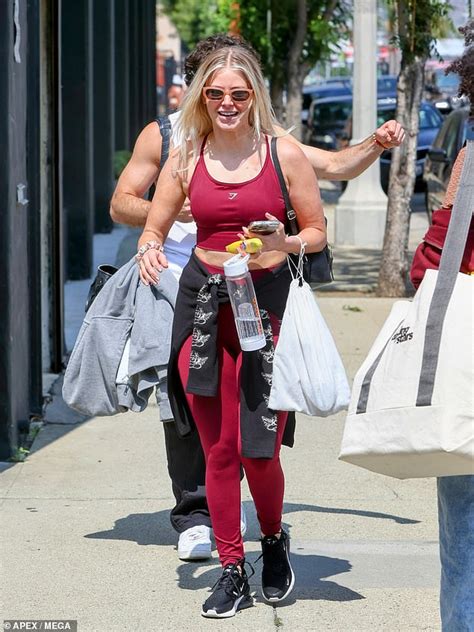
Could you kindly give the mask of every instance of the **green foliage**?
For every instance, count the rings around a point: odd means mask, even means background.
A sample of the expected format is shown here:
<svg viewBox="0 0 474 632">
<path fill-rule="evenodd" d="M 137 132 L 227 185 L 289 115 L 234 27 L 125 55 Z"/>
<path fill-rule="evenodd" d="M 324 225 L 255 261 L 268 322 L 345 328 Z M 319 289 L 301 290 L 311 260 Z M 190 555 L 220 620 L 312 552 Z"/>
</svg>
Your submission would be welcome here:
<svg viewBox="0 0 474 632">
<path fill-rule="evenodd" d="M 433 35 L 436 39 L 449 38 L 459 38 L 460 36 L 456 27 L 450 16 L 446 15 L 447 16 L 441 16 L 437 22 L 437 25 L 433 29 Z"/>
<path fill-rule="evenodd" d="M 288 56 L 293 36 L 297 28 L 297 14 L 294 0 L 241 0 L 240 5 L 241 20 L 240 25 L 241 33 L 260 53 L 266 75 L 271 77 L 276 73 L 284 77 L 288 76 Z M 352 8 L 352 3 L 347 0 L 307 0 L 307 15 L 308 23 L 306 37 L 301 56 L 300 63 L 310 68 L 320 61 L 328 58 L 330 53 L 348 33 L 347 24 Z M 271 32 L 268 28 L 268 10 L 271 10 Z"/>
<path fill-rule="evenodd" d="M 283 84 L 290 71 L 288 67 L 288 56 L 292 39 L 297 27 L 297 14 L 294 0 L 217 0 L 205 2 L 201 0 L 162 0 L 163 11 L 170 16 L 186 46 L 191 49 L 201 39 L 218 32 L 228 32 L 233 22 L 237 21 L 239 30 L 242 36 L 251 43 L 261 56 L 265 75 L 270 78 L 279 78 Z M 307 0 L 308 29 L 300 63 L 311 68 L 319 61 L 327 58 L 331 52 L 348 33 L 347 23 L 352 13 L 352 2 L 348 0 Z M 271 32 L 268 27 L 268 13 L 271 9 Z"/>
<path fill-rule="evenodd" d="M 452 8 L 445 0 L 391 0 L 396 12 L 398 27 L 395 42 L 402 52 L 402 65 L 408 65 L 417 59 L 426 59 L 436 52 L 436 37 L 446 30 L 446 25 L 449 20 L 449 13 Z"/>
<path fill-rule="evenodd" d="M 209 0 L 205 3 L 201 0 L 163 0 L 161 4 L 164 12 L 168 15 L 175 25 L 183 42 L 188 49 L 193 49 L 198 41 L 216 33 L 228 31 L 232 21 L 237 18 L 234 0 Z"/>
<path fill-rule="evenodd" d="M 12 462 L 24 462 L 29 453 L 29 450 L 22 447 L 18 447 L 10 458 L 9 460 Z"/>
</svg>

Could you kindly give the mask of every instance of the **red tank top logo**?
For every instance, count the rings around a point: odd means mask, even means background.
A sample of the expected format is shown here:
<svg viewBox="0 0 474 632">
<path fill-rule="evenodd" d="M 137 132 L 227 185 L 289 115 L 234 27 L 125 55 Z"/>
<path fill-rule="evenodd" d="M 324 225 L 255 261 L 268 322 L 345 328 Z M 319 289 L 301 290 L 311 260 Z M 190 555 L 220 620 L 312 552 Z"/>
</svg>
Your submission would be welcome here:
<svg viewBox="0 0 474 632">
<path fill-rule="evenodd" d="M 229 199 L 232 200 L 236 198 L 238 194 L 237 192 L 229 192 Z"/>
</svg>

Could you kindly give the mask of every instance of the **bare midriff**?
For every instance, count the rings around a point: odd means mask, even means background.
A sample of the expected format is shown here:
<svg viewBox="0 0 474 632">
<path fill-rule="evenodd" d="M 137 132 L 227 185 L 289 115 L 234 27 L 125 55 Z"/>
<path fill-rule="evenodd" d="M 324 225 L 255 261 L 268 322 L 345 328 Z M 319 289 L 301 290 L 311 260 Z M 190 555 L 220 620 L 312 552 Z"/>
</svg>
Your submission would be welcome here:
<svg viewBox="0 0 474 632">
<path fill-rule="evenodd" d="M 286 253 L 275 251 L 266 251 L 268 252 L 260 253 L 250 254 L 249 264 L 248 262 L 249 269 L 263 269 L 275 267 L 282 263 L 286 258 Z M 196 256 L 204 263 L 210 266 L 223 267 L 224 262 L 236 255 L 225 252 L 206 250 L 196 246 L 195 251 Z"/>
</svg>

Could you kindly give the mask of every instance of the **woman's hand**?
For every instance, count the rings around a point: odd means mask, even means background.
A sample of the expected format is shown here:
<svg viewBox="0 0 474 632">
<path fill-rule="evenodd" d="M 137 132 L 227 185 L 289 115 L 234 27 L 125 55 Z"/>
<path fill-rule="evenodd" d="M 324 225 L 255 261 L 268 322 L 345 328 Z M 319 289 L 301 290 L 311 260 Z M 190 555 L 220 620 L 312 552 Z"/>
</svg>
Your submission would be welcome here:
<svg viewBox="0 0 474 632">
<path fill-rule="evenodd" d="M 163 270 L 163 268 L 168 268 L 168 260 L 163 252 L 153 248 L 151 248 L 144 253 L 138 262 L 140 274 L 140 280 L 146 285 L 157 285 L 159 282 L 159 275 Z"/>
<path fill-rule="evenodd" d="M 286 240 L 285 227 L 276 217 L 269 213 L 265 213 L 265 218 L 268 220 L 278 221 L 279 225 L 276 231 L 268 235 L 264 235 L 260 233 L 253 232 L 246 227 L 242 227 L 242 233 L 238 235 L 240 239 L 247 239 L 257 237 L 262 241 L 262 247 L 260 251 L 254 255 L 258 256 L 261 252 L 270 251 L 277 251 L 288 252 L 288 246 Z"/>
</svg>

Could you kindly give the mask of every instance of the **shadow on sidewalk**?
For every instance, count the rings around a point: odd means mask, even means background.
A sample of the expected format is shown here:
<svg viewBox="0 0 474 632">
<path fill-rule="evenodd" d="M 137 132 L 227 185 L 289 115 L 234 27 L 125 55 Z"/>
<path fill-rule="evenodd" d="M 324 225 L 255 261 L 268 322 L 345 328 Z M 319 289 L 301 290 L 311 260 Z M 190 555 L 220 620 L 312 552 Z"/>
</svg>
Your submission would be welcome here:
<svg viewBox="0 0 474 632">
<path fill-rule="evenodd" d="M 276 606 L 280 608 L 289 606 L 300 600 L 321 600 L 343 602 L 365 599 L 363 595 L 333 581 L 328 581 L 324 578 L 352 571 L 352 565 L 348 560 L 339 558 L 317 555 L 302 555 L 292 552 L 291 560 L 295 575 L 295 589 L 289 598 Z M 185 590 L 201 590 L 212 587 L 221 575 L 221 569 L 215 560 L 211 562 L 182 563 L 177 569 L 178 577 L 178 586 Z M 256 602 L 265 603 L 260 594 L 260 585 L 261 561 L 256 562 L 260 552 L 249 552 L 246 556 L 247 561 L 255 568 L 255 574 L 249 580 L 252 591 L 256 591 Z M 212 563 L 212 569 L 202 570 L 208 568 Z M 203 602 L 207 594 L 203 593 Z"/>
<path fill-rule="evenodd" d="M 83 537 L 94 539 L 119 540 L 132 541 L 143 546 L 169 546 L 176 545 L 178 537 L 170 523 L 168 509 L 152 513 L 143 513 L 133 514 L 116 520 L 112 529 L 105 531 L 87 534 Z M 419 520 L 411 519 L 384 513 L 363 510 L 327 507 L 308 504 L 284 503 L 284 515 L 297 512 L 324 513 L 347 515 L 353 515 L 378 519 L 392 520 L 398 524 L 415 524 L 420 522 Z M 244 502 L 248 521 L 248 540 L 259 539 L 259 529 L 253 504 L 251 501 Z M 285 527 L 289 530 L 292 525 L 285 522 Z"/>
<path fill-rule="evenodd" d="M 358 247 L 342 246 L 333 246 L 334 266 L 334 276 L 335 280 L 332 284 L 320 287 L 318 291 L 332 291 L 346 287 L 357 289 L 360 285 L 368 291 L 374 288 L 377 284 L 382 251 L 378 250 Z"/>
<path fill-rule="evenodd" d="M 327 513 L 347 515 L 353 515 L 370 518 L 392 520 L 398 524 L 417 524 L 421 521 L 415 519 L 405 518 L 394 515 L 372 511 L 362 510 L 331 507 L 326 507 L 308 504 L 286 503 L 285 501 L 284 506 L 284 514 L 303 511 L 315 513 Z"/>
<path fill-rule="evenodd" d="M 129 516 L 116 520 L 112 529 L 105 531 L 87 534 L 83 537 L 93 539 L 118 540 L 135 542 L 139 545 L 146 546 L 172 546 L 177 544 L 178 535 L 171 526 L 168 509 L 152 513 L 146 513 L 130 514 Z"/>
<path fill-rule="evenodd" d="M 333 581 L 325 581 L 324 578 L 352 571 L 352 565 L 348 560 L 318 555 L 303 555 L 292 552 L 292 563 L 296 576 L 295 593 L 282 605 L 290 605 L 299 599 L 339 601 L 348 601 L 364 599 L 362 595 Z M 142 546 L 175 546 L 177 542 L 177 534 L 170 525 L 168 510 L 145 514 L 133 514 L 117 520 L 112 530 L 86 534 L 85 538 L 96 539 L 133 541 Z M 177 569 L 179 587 L 188 590 L 201 590 L 212 587 L 220 576 L 221 571 L 216 558 L 203 562 L 180 563 Z M 261 562 L 256 562 L 260 551 L 249 551 L 246 558 L 256 569 L 256 575 L 249 581 L 254 589 L 260 586 Z M 251 529 L 257 534 L 259 529 Z M 295 507 L 309 507 L 296 505 Z"/>
</svg>

